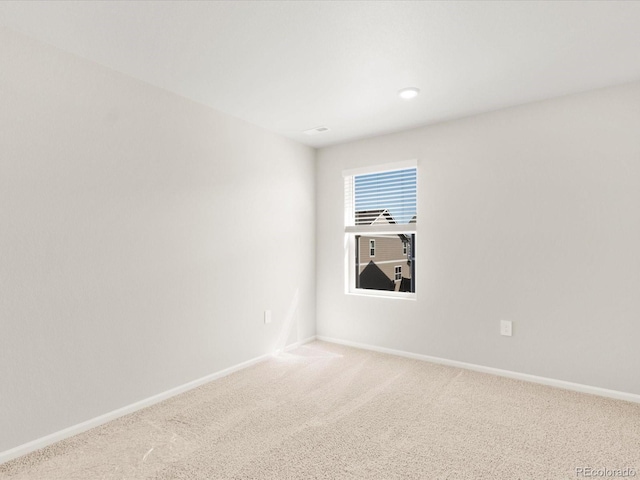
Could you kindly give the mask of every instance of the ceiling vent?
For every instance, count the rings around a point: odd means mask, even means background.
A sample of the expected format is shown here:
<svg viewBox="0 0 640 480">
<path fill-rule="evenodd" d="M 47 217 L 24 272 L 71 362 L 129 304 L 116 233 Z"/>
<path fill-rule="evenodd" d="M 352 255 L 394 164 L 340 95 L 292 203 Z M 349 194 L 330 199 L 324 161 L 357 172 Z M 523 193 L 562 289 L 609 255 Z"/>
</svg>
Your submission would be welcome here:
<svg viewBox="0 0 640 480">
<path fill-rule="evenodd" d="M 308 135 L 315 135 L 326 132 L 330 130 L 328 127 L 324 126 L 321 126 L 311 129 L 302 132 Z"/>
</svg>

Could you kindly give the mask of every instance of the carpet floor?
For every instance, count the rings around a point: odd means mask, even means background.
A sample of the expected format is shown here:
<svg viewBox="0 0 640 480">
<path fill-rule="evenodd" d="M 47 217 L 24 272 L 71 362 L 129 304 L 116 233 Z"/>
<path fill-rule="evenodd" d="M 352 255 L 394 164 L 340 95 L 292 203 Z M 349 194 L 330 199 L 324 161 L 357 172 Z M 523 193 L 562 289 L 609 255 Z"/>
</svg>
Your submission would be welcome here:
<svg viewBox="0 0 640 480">
<path fill-rule="evenodd" d="M 0 466 L 0 479 L 76 480 L 107 479 L 279 479 L 564 479 L 587 478 L 585 472 L 623 473 L 626 467 L 640 478 L 640 405 L 409 359 L 315 341 L 281 355 Z"/>
</svg>

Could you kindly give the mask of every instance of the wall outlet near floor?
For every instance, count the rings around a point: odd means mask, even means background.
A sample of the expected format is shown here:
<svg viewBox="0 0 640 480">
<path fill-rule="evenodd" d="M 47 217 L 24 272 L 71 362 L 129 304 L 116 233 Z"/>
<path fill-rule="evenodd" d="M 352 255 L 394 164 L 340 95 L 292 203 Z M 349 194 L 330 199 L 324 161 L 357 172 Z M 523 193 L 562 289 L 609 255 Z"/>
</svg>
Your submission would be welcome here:
<svg viewBox="0 0 640 480">
<path fill-rule="evenodd" d="M 501 320 L 500 325 L 500 334 L 504 336 L 512 336 L 512 321 L 505 320 Z"/>
<path fill-rule="evenodd" d="M 272 321 L 272 315 L 271 310 L 265 310 L 264 313 L 264 323 L 267 324 L 271 323 Z"/>
</svg>

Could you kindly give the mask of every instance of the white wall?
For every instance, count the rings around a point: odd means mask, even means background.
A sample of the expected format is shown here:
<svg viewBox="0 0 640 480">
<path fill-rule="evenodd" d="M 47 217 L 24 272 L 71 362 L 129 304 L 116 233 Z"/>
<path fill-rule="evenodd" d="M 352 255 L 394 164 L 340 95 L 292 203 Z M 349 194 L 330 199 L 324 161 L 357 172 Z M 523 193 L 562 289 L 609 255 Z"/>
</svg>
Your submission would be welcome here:
<svg viewBox="0 0 640 480">
<path fill-rule="evenodd" d="M 621 391 L 640 394 L 640 138 L 640 83 L 627 85 L 518 107 L 442 124 L 321 149 L 317 161 L 317 326 L 319 335 Z M 415 158 L 419 160 L 419 182 L 417 254 L 417 301 L 344 295 L 343 180 L 341 170 Z M 499 336 L 499 319 L 514 320 L 514 337 Z"/>
<path fill-rule="evenodd" d="M 0 452 L 124 406 L 268 352 L 274 348 L 285 316 L 297 294 L 298 306 L 290 341 L 315 335 L 314 151 L 172 94 L 3 29 L 0 33 L 0 318 Z M 273 324 L 264 326 L 262 311 L 273 309 Z"/>
</svg>

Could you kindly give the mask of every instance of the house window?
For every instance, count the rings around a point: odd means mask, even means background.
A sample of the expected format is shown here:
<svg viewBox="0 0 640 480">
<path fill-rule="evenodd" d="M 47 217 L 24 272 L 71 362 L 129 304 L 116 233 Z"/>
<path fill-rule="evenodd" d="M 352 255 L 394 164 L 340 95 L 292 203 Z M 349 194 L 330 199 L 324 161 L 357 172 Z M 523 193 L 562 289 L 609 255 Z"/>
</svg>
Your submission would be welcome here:
<svg viewBox="0 0 640 480">
<path fill-rule="evenodd" d="M 344 172 L 345 182 L 345 248 L 347 249 L 345 271 L 347 293 L 357 293 L 373 295 L 415 297 L 415 243 L 417 219 L 417 172 L 416 161 L 393 165 L 389 165 L 377 168 Z"/>
</svg>

